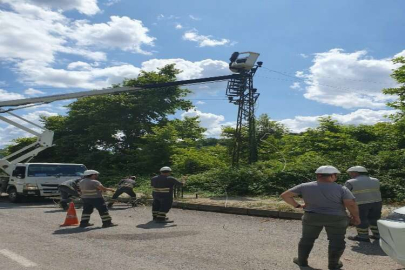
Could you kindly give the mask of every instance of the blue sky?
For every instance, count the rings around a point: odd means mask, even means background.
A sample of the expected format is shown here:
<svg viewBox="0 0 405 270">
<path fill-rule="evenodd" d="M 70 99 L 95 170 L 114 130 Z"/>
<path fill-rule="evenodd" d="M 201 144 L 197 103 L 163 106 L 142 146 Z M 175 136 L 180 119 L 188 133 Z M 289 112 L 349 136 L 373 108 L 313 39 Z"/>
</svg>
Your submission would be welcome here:
<svg viewBox="0 0 405 270">
<path fill-rule="evenodd" d="M 259 100 L 257 114 L 265 113 L 297 132 L 316 126 L 318 117 L 328 115 L 344 124 L 371 124 L 385 120 L 384 116 L 390 111 L 384 104 L 390 99 L 380 93 L 382 88 L 397 85 L 389 76 L 394 66 L 389 59 L 405 54 L 405 37 L 401 34 L 405 24 L 405 3 L 401 1 L 263 1 L 192 1 L 178 0 L 174 1 L 84 0 L 0 0 L 0 100 L 12 99 L 106 87 L 127 77 L 136 77 L 140 69 L 153 70 L 167 63 L 176 62 L 184 71 L 178 79 L 186 79 L 227 74 L 226 64 L 233 51 L 252 51 L 261 53 L 259 60 L 264 62 L 263 68 L 256 73 L 255 84 L 261 94 Z M 224 84 L 215 84 L 205 88 L 193 87 L 195 93 L 190 97 L 196 105 L 196 110 L 178 113 L 176 117 L 199 115 L 204 126 L 208 128 L 207 136 L 218 136 L 222 125 L 233 125 L 236 118 L 236 107 L 223 99 L 225 92 Z M 36 121 L 39 115 L 65 114 L 64 103 L 60 103 L 19 111 L 29 119 Z M 0 145 L 5 145 L 10 139 L 23 135 L 13 128 L 0 123 Z"/>
</svg>

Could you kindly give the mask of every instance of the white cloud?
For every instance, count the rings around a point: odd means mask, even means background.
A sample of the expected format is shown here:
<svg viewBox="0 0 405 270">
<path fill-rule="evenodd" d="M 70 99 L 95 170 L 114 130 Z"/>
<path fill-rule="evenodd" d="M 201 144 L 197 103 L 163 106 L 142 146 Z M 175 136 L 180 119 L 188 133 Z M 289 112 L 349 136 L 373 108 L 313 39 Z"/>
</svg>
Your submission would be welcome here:
<svg viewBox="0 0 405 270">
<path fill-rule="evenodd" d="M 70 70 L 91 70 L 92 68 L 92 66 L 88 63 L 80 61 L 76 61 L 78 62 L 73 62 L 68 64 L 67 69 Z"/>
<path fill-rule="evenodd" d="M 82 63 L 75 62 L 68 65 L 68 68 L 73 69 L 79 69 L 75 70 L 55 69 L 46 65 L 41 65 L 34 61 L 25 61 L 18 64 L 18 69 L 22 79 L 22 82 L 33 85 L 43 85 L 66 88 L 71 87 L 78 88 L 93 89 L 110 87 L 113 84 L 121 83 L 126 78 L 134 78 L 138 76 L 140 69 L 132 65 L 124 65 L 101 68 L 91 67 L 90 65 L 86 65 Z"/>
<path fill-rule="evenodd" d="M 201 19 L 192 15 L 189 15 L 189 18 L 195 21 L 200 21 Z"/>
<path fill-rule="evenodd" d="M 199 36 L 198 31 L 194 30 L 190 30 L 192 31 L 188 31 L 183 34 L 183 39 L 186 40 L 196 42 L 199 44 L 199 47 L 211 47 L 228 45 L 232 45 L 231 41 L 228 39 L 222 39 L 218 40 L 216 39 L 212 39 L 212 36 L 208 36 L 200 35 Z"/>
<path fill-rule="evenodd" d="M 192 109 L 188 111 L 181 114 L 182 119 L 184 119 L 184 117 L 194 117 L 198 116 L 200 121 L 200 125 L 203 127 L 207 129 L 207 130 L 204 135 L 208 137 L 220 137 L 222 131 L 222 127 L 227 126 L 235 126 L 235 122 L 225 122 L 225 117 L 222 115 L 218 115 L 211 113 L 205 113 L 196 109 Z"/>
<path fill-rule="evenodd" d="M 45 8 L 49 8 L 57 10 L 62 10 L 64 11 L 76 9 L 81 13 L 88 15 L 93 15 L 101 11 L 100 10 L 97 4 L 97 0 L 11 0 L 2 0 L 5 2 L 30 3 Z"/>
<path fill-rule="evenodd" d="M 152 59 L 142 63 L 142 70 L 149 71 L 155 71 L 160 68 L 168 64 L 176 64 L 176 68 L 182 70 L 182 72 L 176 76 L 178 80 L 185 80 L 199 78 L 218 76 L 230 74 L 228 63 L 221 61 L 217 60 L 207 59 L 200 61 L 192 62 L 187 60 L 181 59 Z M 192 90 L 196 93 L 199 92 L 206 92 L 210 94 L 215 95 L 218 90 L 226 88 L 226 83 L 220 82 L 218 83 L 212 83 L 203 85 L 199 85 L 187 86 L 186 87 Z"/>
<path fill-rule="evenodd" d="M 299 55 L 303 58 L 308 58 L 308 55 L 307 55 L 303 53 L 302 53 Z"/>
<path fill-rule="evenodd" d="M 118 81 L 113 79 L 93 82 L 102 72 L 108 78 L 118 77 L 124 72 L 126 77 L 128 73 L 121 70 L 128 70 L 129 65 L 118 68 L 108 68 L 104 70 L 94 70 L 93 74 L 81 73 L 69 73 L 65 70 L 55 69 L 51 66 L 56 62 L 56 57 L 58 53 L 72 54 L 96 61 L 105 61 L 107 57 L 105 52 L 94 50 L 95 47 L 102 48 L 115 48 L 138 53 L 147 53 L 140 47 L 147 44 L 152 46 L 154 38 L 147 36 L 148 29 L 142 26 L 142 22 L 125 17 L 113 16 L 108 23 L 91 24 L 84 20 L 73 21 L 67 18 L 59 11 L 52 11 L 46 4 L 51 5 L 50 1 L 19 1 L 2 1 L 10 6 L 10 11 L 0 11 L 0 59 L 11 62 L 14 71 L 21 76 L 20 81 L 25 82 L 29 81 L 38 86 L 42 80 L 48 85 L 64 87 L 71 85 L 80 85 L 80 87 L 91 88 L 102 85 L 104 88 L 109 83 Z M 67 1 L 60 1 L 60 9 L 68 8 Z M 43 71 L 51 71 L 51 75 L 47 80 Z M 65 83 L 73 78 L 79 79 L 77 83 Z M 72 64 L 68 69 L 78 69 L 79 66 Z M 57 77 L 62 79 L 60 83 L 53 82 Z M 85 63 L 79 68 L 89 70 Z M 72 3 L 83 3 L 87 1 L 72 1 Z M 36 74 L 40 75 L 38 79 L 34 78 Z M 35 7 L 34 2 L 41 4 Z M 27 67 L 34 68 L 30 72 Z M 76 40 L 76 45 L 72 44 Z M 111 72 L 110 77 L 107 73 Z M 138 75 L 135 73 L 132 77 Z M 67 74 L 66 78 L 62 77 Z"/>
<path fill-rule="evenodd" d="M 394 58 L 400 57 L 402 57 L 400 56 L 405 57 L 405 50 L 403 50 L 403 51 L 395 55 Z"/>
<path fill-rule="evenodd" d="M 346 53 L 341 49 L 332 49 L 331 51 L 316 54 L 308 73 L 301 72 L 297 72 L 296 76 L 305 80 L 305 98 L 328 104 L 345 108 L 385 108 L 385 103 L 391 98 L 382 93 L 382 88 L 392 87 L 396 87 L 396 83 L 390 76 L 395 66 L 390 59 L 374 59 L 367 56 L 367 51 L 359 51 L 351 53 Z"/>
<path fill-rule="evenodd" d="M 9 92 L 5 90 L 1 89 L 0 90 L 0 101 L 13 100 L 17 99 L 21 99 L 25 98 L 24 96 L 18 93 Z"/>
<path fill-rule="evenodd" d="M 64 17 L 59 17 L 57 13 L 48 11 L 47 13 L 41 15 L 42 19 L 30 17 L 12 12 L 0 11 L 0 36 L 2 37 L 0 40 L 0 57 L 7 60 L 16 59 L 36 59 L 37 61 L 50 62 L 54 62 L 54 55 L 65 41 L 58 33 L 58 29 L 53 29 L 54 26 L 64 22 Z"/>
<path fill-rule="evenodd" d="M 33 89 L 35 88 L 29 88 L 25 90 L 24 93 L 29 96 L 34 96 L 40 94 L 45 94 L 45 93 L 39 90 Z"/>
<path fill-rule="evenodd" d="M 0 121 L 0 147 L 3 147 L 7 145 L 11 144 L 12 140 L 21 137 L 32 137 L 33 135 L 26 132 L 16 127 L 11 125 L 7 125 Z M 44 116 L 48 117 L 57 115 L 57 113 L 41 110 L 32 112 L 22 115 L 23 118 L 40 125 L 42 125 L 39 120 L 40 120 L 40 116 Z M 29 128 L 35 131 L 40 132 L 39 128 L 34 128 L 30 125 L 14 117 L 6 117 Z"/>
<path fill-rule="evenodd" d="M 175 26 L 176 29 L 181 29 L 184 27 L 179 23 L 178 22 Z"/>
<path fill-rule="evenodd" d="M 86 21 L 76 21 L 71 34 L 69 37 L 76 40 L 77 45 L 82 46 L 90 46 L 104 48 L 120 49 L 126 51 L 144 54 L 150 54 L 150 52 L 144 51 L 141 47 L 145 45 L 150 46 L 154 46 L 154 42 L 155 38 L 148 35 L 149 29 L 143 26 L 142 22 L 125 16 L 121 17 L 117 16 L 111 16 L 110 21 L 106 23 L 90 24 Z"/>
<path fill-rule="evenodd" d="M 128 64 L 119 64 L 115 66 L 101 68 L 96 65 L 80 61 L 73 62 L 68 64 L 66 69 L 57 69 L 53 68 L 48 65 L 39 63 L 33 60 L 24 61 L 16 64 L 21 82 L 31 85 L 42 85 L 67 88 L 70 87 L 78 88 L 93 89 L 109 87 L 113 84 L 121 83 L 126 78 L 136 78 L 139 74 L 141 69 L 147 71 L 156 71 L 160 68 L 168 64 L 176 63 L 176 68 L 183 71 L 177 75 L 177 79 L 183 80 L 224 75 L 230 74 L 227 62 L 209 59 L 193 62 L 182 59 L 152 59 L 142 63 L 141 68 Z M 196 91 L 200 90 L 214 94 L 216 89 L 225 89 L 224 83 L 211 83 L 213 84 L 191 86 L 190 88 Z"/>
<path fill-rule="evenodd" d="M 207 103 L 203 101 L 202 101 L 198 101 L 197 100 L 196 105 L 203 105 Z"/>
<path fill-rule="evenodd" d="M 109 22 L 105 23 L 91 24 L 85 20 L 72 20 L 67 18 L 59 11 L 53 11 L 44 5 L 50 1 L 39 1 L 42 5 L 35 6 L 32 1 L 19 1 L 6 1 L 11 11 L 0 11 L 0 60 L 10 61 L 13 71 L 19 75 L 19 81 L 34 86 L 43 85 L 59 87 L 100 88 L 111 86 L 111 84 L 120 83 L 125 78 L 135 78 L 139 73 L 139 68 L 128 64 L 103 68 L 97 68 L 97 63 L 89 64 L 83 61 L 71 62 L 66 70 L 53 68 L 58 53 L 72 54 L 96 61 L 103 61 L 107 59 L 106 54 L 93 48 L 116 48 L 131 52 L 146 53 L 142 48 L 143 44 L 153 46 L 154 38 L 147 35 L 148 29 L 142 25 L 142 22 L 125 17 L 112 16 Z M 61 5 L 67 1 L 61 1 Z M 68 7 L 63 5 L 62 9 Z"/>
<path fill-rule="evenodd" d="M 104 5 L 109 6 L 115 5 L 116 4 L 122 1 L 120 0 L 107 0 L 106 4 L 105 2 Z"/>
<path fill-rule="evenodd" d="M 320 117 L 326 117 L 330 116 L 332 119 L 336 120 L 340 123 L 346 125 L 358 125 L 362 124 L 371 125 L 380 122 L 390 121 L 385 116 L 395 113 L 393 110 L 377 110 L 363 109 L 359 109 L 355 111 L 348 114 L 337 114 L 314 116 L 297 116 L 292 119 L 285 119 L 278 121 L 288 127 L 291 131 L 296 132 L 302 132 L 309 128 L 314 128 L 320 125 L 318 121 Z"/>
<path fill-rule="evenodd" d="M 292 89 L 301 89 L 301 86 L 299 82 L 295 82 L 289 87 Z"/>
</svg>

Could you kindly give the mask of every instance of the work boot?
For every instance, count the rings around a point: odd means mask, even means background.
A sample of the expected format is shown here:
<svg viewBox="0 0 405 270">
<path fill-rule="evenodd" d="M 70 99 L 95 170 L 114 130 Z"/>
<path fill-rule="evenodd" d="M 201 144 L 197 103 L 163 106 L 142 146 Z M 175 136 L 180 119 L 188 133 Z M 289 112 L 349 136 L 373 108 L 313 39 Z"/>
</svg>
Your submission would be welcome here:
<svg viewBox="0 0 405 270">
<path fill-rule="evenodd" d="M 302 267 L 308 267 L 308 263 L 306 262 L 307 263 L 303 262 L 299 262 L 301 261 L 297 258 L 299 257 L 295 257 L 294 259 L 293 257 L 293 262 L 299 266 Z"/>
<path fill-rule="evenodd" d="M 343 263 L 340 261 L 340 257 L 341 257 L 344 251 L 345 250 L 341 250 L 337 251 L 335 250 L 333 251 L 329 250 L 328 259 L 328 269 L 333 270 L 340 269 L 343 267 Z"/>
<path fill-rule="evenodd" d="M 365 238 L 366 237 L 361 237 L 357 235 L 358 236 L 349 236 L 348 239 L 354 241 L 366 242 L 370 242 L 370 241 L 369 237 Z"/>
<path fill-rule="evenodd" d="M 168 223 L 172 223 L 175 221 L 171 220 L 170 220 L 167 218 L 163 219 L 156 219 L 155 222 L 158 223 L 164 223 L 164 224 Z"/>
<path fill-rule="evenodd" d="M 80 224 L 79 227 L 82 228 L 93 226 L 95 225 L 92 223 L 82 223 L 84 224 Z"/>
<path fill-rule="evenodd" d="M 104 223 L 102 226 L 102 228 L 106 228 L 118 226 L 117 224 L 111 223 Z"/>
</svg>

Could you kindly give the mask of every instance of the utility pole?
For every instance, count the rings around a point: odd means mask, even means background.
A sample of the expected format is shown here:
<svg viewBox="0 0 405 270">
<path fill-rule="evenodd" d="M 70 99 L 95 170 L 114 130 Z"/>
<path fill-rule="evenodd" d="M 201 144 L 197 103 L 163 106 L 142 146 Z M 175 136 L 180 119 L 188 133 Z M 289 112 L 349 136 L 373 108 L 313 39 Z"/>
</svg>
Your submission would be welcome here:
<svg viewBox="0 0 405 270">
<path fill-rule="evenodd" d="M 229 80 L 226 92 L 230 103 L 238 105 L 238 111 L 234 145 L 232 156 L 232 166 L 238 166 L 243 142 L 243 128 L 246 128 L 248 132 L 248 145 L 249 151 L 248 160 L 249 164 L 256 162 L 258 157 L 256 134 L 255 111 L 255 104 L 260 94 L 257 91 L 253 84 L 253 78 L 258 68 L 262 66 L 262 62 L 259 62 L 250 69 L 249 70 L 241 69 L 236 69 L 232 66 L 232 62 L 238 63 L 237 57 L 232 56 L 230 66 L 233 71 L 243 75 L 240 77 Z"/>
</svg>

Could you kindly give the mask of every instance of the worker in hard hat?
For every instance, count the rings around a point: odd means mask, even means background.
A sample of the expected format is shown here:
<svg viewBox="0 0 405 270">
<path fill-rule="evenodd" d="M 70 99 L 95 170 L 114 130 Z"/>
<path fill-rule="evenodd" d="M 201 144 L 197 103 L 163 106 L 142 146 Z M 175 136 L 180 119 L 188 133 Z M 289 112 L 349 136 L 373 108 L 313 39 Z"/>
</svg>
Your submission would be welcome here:
<svg viewBox="0 0 405 270">
<path fill-rule="evenodd" d="M 361 223 L 356 227 L 357 231 L 357 236 L 351 237 L 353 236 L 347 237 L 351 240 L 356 241 L 370 242 L 370 239 L 379 239 L 380 237 L 377 225 L 377 220 L 381 218 L 382 204 L 382 198 L 380 190 L 380 183 L 378 179 L 370 177 L 366 168 L 361 166 L 355 166 L 346 170 L 352 179 L 348 180 L 344 185 L 352 192 L 359 207 Z M 369 227 L 373 235 L 369 237 Z"/>
<path fill-rule="evenodd" d="M 159 223 L 172 223 L 172 220 L 168 220 L 166 216 L 172 206 L 173 198 L 173 187 L 176 185 L 182 185 L 184 184 L 171 176 L 172 168 L 165 166 L 160 169 L 160 175 L 156 176 L 151 179 L 151 184 L 153 191 L 152 193 L 153 197 L 152 212 L 153 220 Z"/>
<path fill-rule="evenodd" d="M 135 182 L 136 176 L 128 176 L 120 181 L 118 184 L 118 188 L 117 189 L 113 195 L 111 200 L 113 200 L 108 203 L 108 206 L 109 208 L 113 206 L 114 202 L 117 200 L 120 195 L 124 193 L 128 194 L 131 198 L 132 202 L 136 200 L 136 194 L 133 189 L 136 185 L 136 180 Z"/>
<path fill-rule="evenodd" d="M 70 200 L 70 197 L 80 197 L 79 193 L 80 191 L 78 184 L 82 179 L 83 178 L 79 178 L 77 179 L 71 179 L 64 182 L 59 185 L 58 188 L 61 194 L 61 198 L 60 205 L 64 210 L 68 210 L 68 204 Z"/>
<path fill-rule="evenodd" d="M 347 208 L 351 215 L 352 223 L 356 225 L 360 224 L 359 212 L 352 193 L 347 188 L 335 183 L 341 171 L 332 166 L 321 166 L 315 171 L 316 177 L 316 181 L 300 184 L 284 192 L 281 196 L 286 202 L 296 208 L 303 208 L 304 212 L 302 220 L 302 235 L 298 247 L 298 257 L 294 258 L 293 262 L 302 267 L 308 266 L 308 258 L 315 241 L 324 227 L 329 240 L 328 253 L 328 269 L 340 269 L 343 265 L 340 259 L 345 249 L 345 238 L 346 230 L 349 224 L 349 219 L 345 210 Z M 293 198 L 298 195 L 302 196 L 304 203 L 304 207 Z"/>
<path fill-rule="evenodd" d="M 89 223 L 91 215 L 95 207 L 97 209 L 102 220 L 103 225 L 101 226 L 104 228 L 115 226 L 112 222 L 111 216 L 109 214 L 107 206 L 101 192 L 110 191 L 114 192 L 115 190 L 108 188 L 104 187 L 98 180 L 99 172 L 94 170 L 86 170 L 83 175 L 84 176 L 83 180 L 79 182 L 79 186 L 81 191 L 81 196 L 83 203 L 83 210 L 80 225 L 82 228 L 94 225 L 94 224 Z"/>
</svg>

